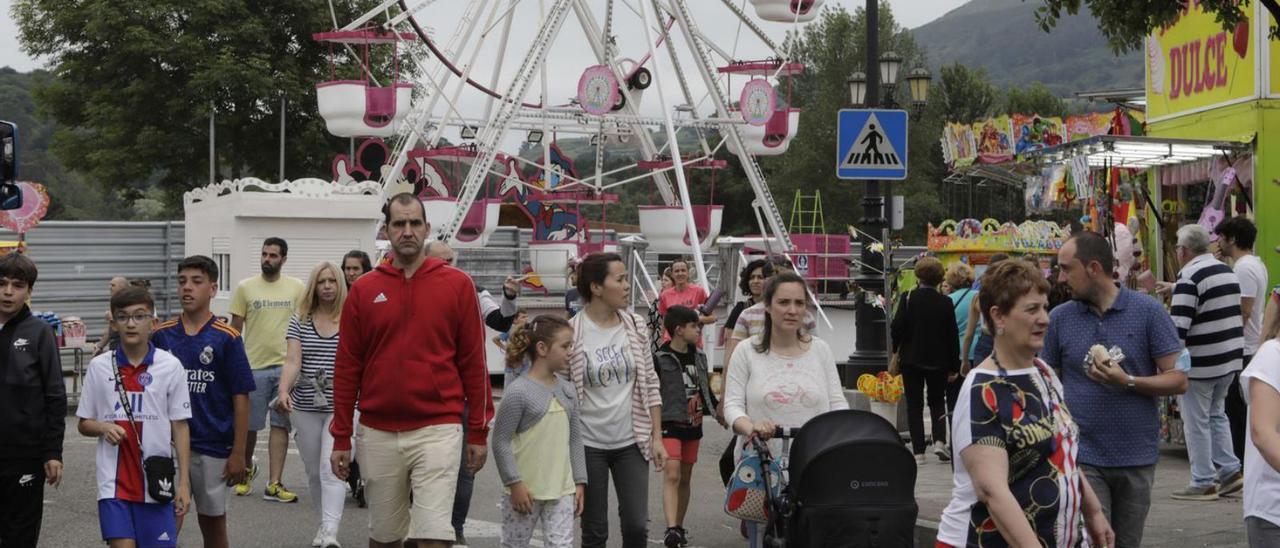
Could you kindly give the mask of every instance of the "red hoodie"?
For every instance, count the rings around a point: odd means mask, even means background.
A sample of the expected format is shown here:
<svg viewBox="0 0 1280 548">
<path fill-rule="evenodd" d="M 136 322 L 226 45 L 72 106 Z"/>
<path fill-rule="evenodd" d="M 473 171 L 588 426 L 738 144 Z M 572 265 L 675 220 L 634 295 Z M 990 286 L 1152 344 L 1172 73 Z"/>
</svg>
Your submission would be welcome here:
<svg viewBox="0 0 1280 548">
<path fill-rule="evenodd" d="M 352 284 L 341 316 L 339 345 L 335 362 L 334 391 L 335 414 L 329 430 L 334 438 L 334 450 L 350 450 L 353 410 L 358 399 L 363 425 L 384 431 L 401 432 L 432 425 L 461 423 L 464 405 L 470 405 L 466 427 L 466 444 L 484 445 L 494 411 L 484 348 L 484 334 L 475 288 L 469 276 L 439 259 L 428 258 L 410 279 L 405 277 L 403 270 L 384 263 Z"/>
</svg>

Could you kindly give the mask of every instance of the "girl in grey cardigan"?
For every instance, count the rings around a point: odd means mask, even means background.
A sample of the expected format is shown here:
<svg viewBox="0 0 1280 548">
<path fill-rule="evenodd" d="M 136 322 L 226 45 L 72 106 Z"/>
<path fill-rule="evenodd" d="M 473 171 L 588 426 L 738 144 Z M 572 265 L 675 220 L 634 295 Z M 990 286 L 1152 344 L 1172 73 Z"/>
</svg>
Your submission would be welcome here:
<svg viewBox="0 0 1280 548">
<path fill-rule="evenodd" d="M 565 320 L 549 316 L 539 316 L 512 334 L 507 345 L 508 364 L 517 364 L 527 358 L 531 364 L 527 372 L 506 387 L 493 427 L 491 446 L 500 477 L 509 494 L 501 503 L 503 515 L 502 543 L 504 547 L 528 547 L 536 525 L 541 521 L 547 547 L 573 547 L 574 517 L 581 514 L 587 475 L 575 387 L 559 375 L 568 369 L 573 330 Z"/>
</svg>

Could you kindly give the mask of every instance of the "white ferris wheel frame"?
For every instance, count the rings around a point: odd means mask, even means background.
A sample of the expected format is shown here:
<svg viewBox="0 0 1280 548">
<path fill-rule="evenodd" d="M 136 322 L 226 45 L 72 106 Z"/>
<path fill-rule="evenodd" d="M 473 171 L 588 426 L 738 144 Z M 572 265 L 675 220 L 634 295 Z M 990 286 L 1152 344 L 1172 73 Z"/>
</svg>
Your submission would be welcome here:
<svg viewBox="0 0 1280 548">
<path fill-rule="evenodd" d="M 447 127 L 474 128 L 477 155 L 455 197 L 459 207 L 440 232 L 445 239 L 453 240 L 467 212 L 489 175 L 507 176 L 494 168 L 501 142 L 508 132 L 534 130 L 596 136 L 596 174 L 579 178 L 563 176 L 568 185 L 580 185 L 596 192 L 646 179 L 652 179 L 666 205 L 681 205 L 689 234 L 697 234 L 684 167 L 711 158 L 727 144 L 734 149 L 752 187 L 766 242 L 776 238 L 785 254 L 795 248 L 757 160 L 748 150 L 738 129 L 747 123 L 731 113 L 728 91 L 719 81 L 711 53 L 732 64 L 736 59 L 698 29 L 684 0 L 638 0 L 639 10 L 628 0 L 606 0 L 605 28 L 601 28 L 587 0 L 538 0 L 540 18 L 538 31 L 505 92 L 494 92 L 502 75 L 515 8 L 525 0 L 471 0 L 439 58 L 424 59 L 412 48 L 407 48 L 420 95 L 404 122 L 398 127 L 391 169 L 383 172 L 381 182 L 385 195 L 396 183 L 412 149 L 420 141 L 430 148 L 438 145 Z M 618 111 L 594 116 L 575 106 L 550 106 L 547 90 L 546 55 L 572 10 L 599 64 L 610 68 L 619 82 L 626 82 L 625 63 L 638 70 L 640 63 L 621 57 L 612 38 L 615 2 L 622 4 L 641 18 L 652 80 L 663 116 L 641 116 L 628 85 L 618 86 L 626 104 Z M 602 174 L 605 135 L 634 137 L 646 157 L 655 159 L 666 151 L 673 163 L 669 167 L 652 170 L 605 185 L 602 178 L 638 168 L 634 163 Z M 340 29 L 351 30 L 376 26 L 388 31 L 427 34 L 413 17 L 438 0 L 385 0 Z M 483 117 L 464 117 L 457 104 L 467 87 L 480 87 L 470 76 L 477 57 L 496 29 L 499 42 L 494 66 L 489 79 Z M 781 61 L 775 79 L 790 58 L 733 0 L 720 1 L 738 21 L 739 37 L 744 26 Z M 676 26 L 694 58 L 693 72 L 700 76 L 708 92 L 696 104 L 670 31 Z M 672 109 L 664 92 L 659 48 L 666 50 L 685 103 Z M 682 156 L 677 138 L 678 130 L 692 128 L 697 132 L 699 150 L 689 157 Z M 699 244 L 690 245 L 700 279 L 708 279 Z M 535 80 L 540 81 L 540 102 L 535 106 L 523 103 Z M 667 143 L 659 148 L 647 129 L 659 127 L 666 129 Z M 711 117 L 698 118 L 698 107 L 709 98 L 715 111 Z M 723 138 L 713 146 L 707 141 L 705 129 L 716 129 Z M 543 162 L 549 161 L 551 139 L 543 138 Z M 506 157 L 547 170 L 548 166 L 514 156 Z M 459 56 L 469 50 L 465 63 L 458 64 Z M 666 175 L 675 173 L 675 188 Z M 486 24 L 476 32 L 482 17 Z"/>
</svg>

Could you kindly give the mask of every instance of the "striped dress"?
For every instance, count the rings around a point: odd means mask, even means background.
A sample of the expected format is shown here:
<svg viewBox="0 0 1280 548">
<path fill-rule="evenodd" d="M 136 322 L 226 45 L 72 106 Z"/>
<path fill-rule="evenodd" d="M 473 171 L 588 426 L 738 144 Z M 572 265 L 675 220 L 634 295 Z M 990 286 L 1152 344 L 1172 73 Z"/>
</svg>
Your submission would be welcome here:
<svg viewBox="0 0 1280 548">
<path fill-rule="evenodd" d="M 317 331 L 313 321 L 300 322 L 295 314 L 290 320 L 286 334 L 286 340 L 298 340 L 301 345 L 301 372 L 290 394 L 294 408 L 301 411 L 329 413 L 333 412 L 333 387 L 334 363 L 339 340 L 337 332 L 331 337 L 322 337 Z"/>
<path fill-rule="evenodd" d="M 1187 376 L 1191 379 L 1215 379 L 1241 370 L 1244 347 L 1244 338 L 1240 286 L 1237 276 L 1231 268 L 1205 253 L 1188 262 L 1179 273 L 1173 295 L 1170 313 L 1181 338 L 1191 355 L 1192 367 Z"/>
</svg>

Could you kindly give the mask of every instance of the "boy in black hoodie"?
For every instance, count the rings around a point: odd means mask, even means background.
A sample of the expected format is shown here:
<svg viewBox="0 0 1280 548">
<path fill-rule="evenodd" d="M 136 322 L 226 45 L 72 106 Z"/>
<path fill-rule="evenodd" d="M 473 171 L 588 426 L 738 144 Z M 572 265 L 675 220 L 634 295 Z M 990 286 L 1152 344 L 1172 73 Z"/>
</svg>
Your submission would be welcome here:
<svg viewBox="0 0 1280 548">
<path fill-rule="evenodd" d="M 706 356 L 696 346 L 701 337 L 702 326 L 698 312 L 690 308 L 676 305 L 669 308 L 664 317 L 664 326 L 670 338 L 654 355 L 654 365 L 659 375 L 662 400 L 662 437 L 670 459 L 666 467 L 663 497 L 665 515 L 668 527 L 664 536 L 664 545 L 669 548 L 688 546 L 688 532 L 682 527 L 689 503 L 692 469 L 697 459 L 700 441 L 703 436 L 702 422 L 705 415 L 711 414 L 718 404 L 710 389 Z"/>
<path fill-rule="evenodd" d="M 0 403 L 0 468 L 0 547 L 33 547 L 37 545 L 42 519 L 44 483 L 57 487 L 62 477 L 62 450 L 67 402 L 57 342 L 50 326 L 39 318 L 32 316 L 27 303 L 37 277 L 37 269 L 32 260 L 15 251 L 0 258 Z"/>
</svg>

